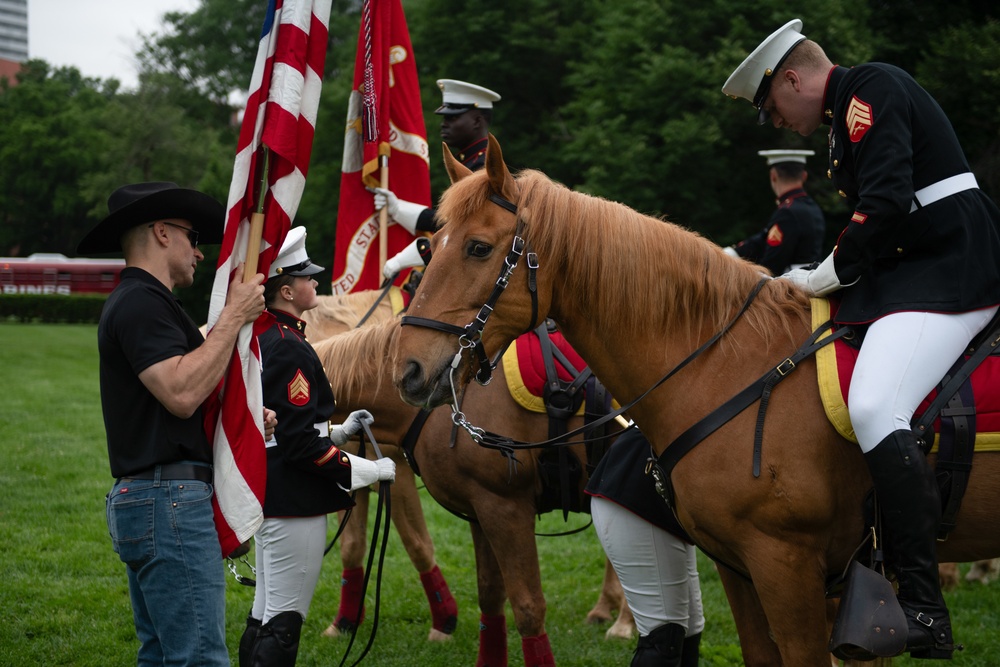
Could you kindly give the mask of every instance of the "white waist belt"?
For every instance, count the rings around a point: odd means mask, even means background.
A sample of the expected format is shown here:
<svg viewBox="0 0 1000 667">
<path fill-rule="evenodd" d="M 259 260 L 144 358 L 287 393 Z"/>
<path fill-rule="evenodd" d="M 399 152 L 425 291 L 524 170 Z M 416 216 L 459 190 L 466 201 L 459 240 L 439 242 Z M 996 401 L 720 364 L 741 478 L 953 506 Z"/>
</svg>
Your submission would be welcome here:
<svg viewBox="0 0 1000 667">
<path fill-rule="evenodd" d="M 914 200 L 911 205 L 910 213 L 914 212 L 920 208 L 931 204 L 947 197 L 966 190 L 978 189 L 978 183 L 973 173 L 968 172 L 941 180 L 919 190 L 914 193 Z"/>
</svg>

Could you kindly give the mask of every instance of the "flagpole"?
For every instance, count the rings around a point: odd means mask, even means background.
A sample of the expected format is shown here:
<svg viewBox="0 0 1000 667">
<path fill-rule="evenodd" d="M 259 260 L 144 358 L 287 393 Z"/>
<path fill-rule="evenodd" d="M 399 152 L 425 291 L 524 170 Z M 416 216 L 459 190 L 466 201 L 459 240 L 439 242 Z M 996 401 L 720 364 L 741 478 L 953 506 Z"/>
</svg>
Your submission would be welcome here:
<svg viewBox="0 0 1000 667">
<path fill-rule="evenodd" d="M 380 255 L 379 270 L 379 275 L 381 275 L 388 258 L 388 240 L 387 236 L 388 218 L 388 207 L 384 205 L 380 211 L 379 220 L 379 237 L 380 241 L 379 246 Z M 379 155 L 380 167 L 380 180 L 381 188 L 388 189 L 389 176 L 388 163 L 388 155 Z"/>
<path fill-rule="evenodd" d="M 267 189 L 269 167 L 270 149 L 263 144 L 263 165 L 257 207 L 251 216 L 250 227 L 250 235 L 248 241 L 246 258 L 244 268 L 243 283 L 247 282 L 256 274 L 264 225 L 264 205 Z"/>
</svg>

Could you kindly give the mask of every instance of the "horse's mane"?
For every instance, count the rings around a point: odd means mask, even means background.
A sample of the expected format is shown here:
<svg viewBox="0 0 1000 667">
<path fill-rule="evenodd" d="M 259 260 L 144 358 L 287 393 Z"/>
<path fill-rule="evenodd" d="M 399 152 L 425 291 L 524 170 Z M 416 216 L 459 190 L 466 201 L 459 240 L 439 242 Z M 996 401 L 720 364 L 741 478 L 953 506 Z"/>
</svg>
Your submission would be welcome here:
<svg viewBox="0 0 1000 667">
<path fill-rule="evenodd" d="M 393 318 L 335 335 L 320 341 L 313 346 L 325 369 L 337 401 L 349 401 L 353 395 L 364 387 L 374 392 L 378 391 L 384 378 L 391 376 L 394 360 L 395 339 L 399 331 L 399 318 Z"/>
<path fill-rule="evenodd" d="M 607 337 L 628 337 L 653 324 L 665 332 L 671 330 L 694 339 L 704 336 L 698 325 L 710 325 L 715 332 L 723 327 L 760 279 L 763 268 L 725 256 L 720 247 L 692 231 L 665 220 L 644 215 L 625 205 L 571 190 L 533 169 L 516 174 L 518 214 L 526 222 L 525 238 L 548 265 L 542 270 L 555 271 L 568 294 L 575 294 L 595 326 Z M 808 298 L 784 280 L 765 285 L 744 317 L 767 340 L 778 330 L 795 339 L 794 327 L 808 320 Z M 445 221 L 467 219 L 488 204 L 489 182 L 484 170 L 456 182 L 443 196 L 438 215 Z"/>
</svg>

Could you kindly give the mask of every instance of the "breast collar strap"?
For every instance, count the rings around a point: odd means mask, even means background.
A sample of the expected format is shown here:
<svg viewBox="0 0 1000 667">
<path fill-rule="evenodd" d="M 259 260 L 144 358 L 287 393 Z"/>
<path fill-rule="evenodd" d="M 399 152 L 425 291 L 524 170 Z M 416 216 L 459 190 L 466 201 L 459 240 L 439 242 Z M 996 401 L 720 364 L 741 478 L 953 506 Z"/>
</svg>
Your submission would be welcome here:
<svg viewBox="0 0 1000 667">
<path fill-rule="evenodd" d="M 522 256 L 526 254 L 526 264 L 528 268 L 528 286 L 532 301 L 532 313 L 531 322 L 525 332 L 532 331 L 536 326 L 538 314 L 537 280 L 536 275 L 538 267 L 537 255 L 530 250 L 523 238 L 524 221 L 517 216 L 517 205 L 496 194 L 491 194 L 489 200 L 516 216 L 516 228 L 511 248 L 506 257 L 492 291 L 473 321 L 463 327 L 431 319 L 408 315 L 401 318 L 401 326 L 418 326 L 432 329 L 459 336 L 459 348 L 451 367 L 456 368 L 465 349 L 473 350 L 478 368 L 475 378 L 480 385 L 487 385 L 492 378 L 492 373 L 510 343 L 500 350 L 491 362 L 482 343 L 482 332 L 498 300 L 508 286 L 510 277 L 516 268 Z"/>
</svg>

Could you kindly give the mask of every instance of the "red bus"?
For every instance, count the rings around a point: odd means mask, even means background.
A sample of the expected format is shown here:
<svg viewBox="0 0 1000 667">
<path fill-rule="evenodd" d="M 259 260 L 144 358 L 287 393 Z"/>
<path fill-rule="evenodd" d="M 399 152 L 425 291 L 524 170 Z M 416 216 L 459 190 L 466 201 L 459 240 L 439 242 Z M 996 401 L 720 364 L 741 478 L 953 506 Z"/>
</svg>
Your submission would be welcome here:
<svg viewBox="0 0 1000 667">
<path fill-rule="evenodd" d="M 120 281 L 120 272 L 126 266 L 123 259 L 68 258 L 60 253 L 36 253 L 25 257 L 0 257 L 0 295 L 19 294 L 63 295 L 89 293 L 109 294 Z"/>
</svg>

